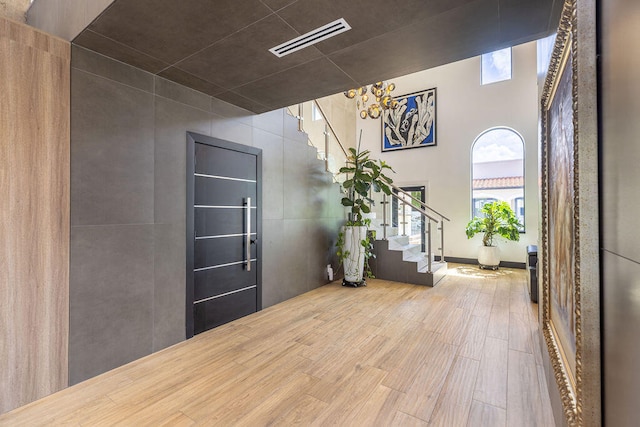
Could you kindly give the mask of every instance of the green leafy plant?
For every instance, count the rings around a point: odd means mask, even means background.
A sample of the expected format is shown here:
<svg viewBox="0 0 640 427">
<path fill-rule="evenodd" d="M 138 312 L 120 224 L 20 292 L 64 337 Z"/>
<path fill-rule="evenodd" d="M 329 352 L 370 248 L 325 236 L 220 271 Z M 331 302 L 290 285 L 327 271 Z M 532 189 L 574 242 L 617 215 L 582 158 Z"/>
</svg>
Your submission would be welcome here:
<svg viewBox="0 0 640 427">
<path fill-rule="evenodd" d="M 480 233 L 484 233 L 482 241 L 484 246 L 494 246 L 494 237 L 499 236 L 508 240 L 519 241 L 519 231 L 523 226 L 519 222 L 514 212 L 506 201 L 495 201 L 486 204 L 482 207 L 483 217 L 475 217 L 466 225 L 466 234 L 469 239 Z"/>
<path fill-rule="evenodd" d="M 394 172 L 392 168 L 383 161 L 371 159 L 369 150 L 360 151 L 353 148 L 349 148 L 349 154 L 346 161 L 346 166 L 342 167 L 339 172 L 343 174 L 347 174 L 347 178 L 343 184 L 343 188 L 347 191 L 347 195 L 343 197 L 341 202 L 343 206 L 350 208 L 349 225 L 364 225 L 363 218 L 363 214 L 371 213 L 371 206 L 374 202 L 370 197 L 371 189 L 375 192 L 383 192 L 388 195 L 392 194 L 389 184 L 392 184 L 393 180 L 384 174 L 385 170 Z"/>
<path fill-rule="evenodd" d="M 346 175 L 346 179 L 342 185 L 346 193 L 340 203 L 350 209 L 349 216 L 346 226 L 358 227 L 363 226 L 369 227 L 371 220 L 363 215 L 370 213 L 374 202 L 371 196 L 371 192 L 382 192 L 391 196 L 391 185 L 394 181 L 384 173 L 389 171 L 394 172 L 392 168 L 383 161 L 371 159 L 369 150 L 360 151 L 360 143 L 357 149 L 349 148 L 345 166 L 341 168 L 339 172 Z M 355 233 L 354 228 L 340 233 L 336 244 L 338 260 L 346 268 L 345 260 L 350 259 L 364 259 L 364 277 L 373 278 L 368 259 L 376 257 L 373 251 L 373 235 L 369 232 L 364 239 L 359 240 L 359 245 L 355 244 L 349 248 L 345 248 L 345 232 Z"/>
</svg>

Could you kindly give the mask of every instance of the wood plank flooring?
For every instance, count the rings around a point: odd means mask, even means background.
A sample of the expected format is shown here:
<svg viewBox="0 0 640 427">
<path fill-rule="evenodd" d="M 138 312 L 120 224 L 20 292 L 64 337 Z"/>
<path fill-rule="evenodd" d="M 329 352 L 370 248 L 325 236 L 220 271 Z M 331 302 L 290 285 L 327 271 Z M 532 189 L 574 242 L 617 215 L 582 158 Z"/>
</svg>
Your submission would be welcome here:
<svg viewBox="0 0 640 427">
<path fill-rule="evenodd" d="M 433 288 L 370 279 L 367 288 L 344 288 L 336 282 L 218 328 L 1 416 L 0 425 L 67 425 L 90 426 L 113 425 L 193 426 L 339 425 L 350 426 L 554 426 L 537 340 L 536 305 L 529 303 L 524 270 L 483 271 L 474 266 L 452 265 L 448 276 Z"/>
</svg>

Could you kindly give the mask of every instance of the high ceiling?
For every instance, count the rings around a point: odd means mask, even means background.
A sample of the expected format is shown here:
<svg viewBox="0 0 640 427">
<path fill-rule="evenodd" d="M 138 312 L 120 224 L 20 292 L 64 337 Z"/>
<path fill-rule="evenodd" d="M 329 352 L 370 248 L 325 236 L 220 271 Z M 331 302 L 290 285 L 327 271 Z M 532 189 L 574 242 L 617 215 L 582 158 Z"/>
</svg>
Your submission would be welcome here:
<svg viewBox="0 0 640 427">
<path fill-rule="evenodd" d="M 268 111 L 373 82 L 396 77 L 540 38 L 556 31 L 562 5 L 562 0 L 116 0 L 73 41 L 77 44 L 257 113 Z M 353 29 L 281 58 L 276 57 L 268 49 L 342 17 Z"/>
</svg>

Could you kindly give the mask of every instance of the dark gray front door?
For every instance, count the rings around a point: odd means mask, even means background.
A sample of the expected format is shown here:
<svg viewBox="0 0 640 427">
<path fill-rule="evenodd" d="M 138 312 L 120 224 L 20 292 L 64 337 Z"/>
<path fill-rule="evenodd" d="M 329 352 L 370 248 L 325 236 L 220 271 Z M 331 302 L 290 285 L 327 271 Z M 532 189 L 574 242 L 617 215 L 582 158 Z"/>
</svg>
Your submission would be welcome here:
<svg viewBox="0 0 640 427">
<path fill-rule="evenodd" d="M 261 309 L 260 259 L 261 201 L 261 150 L 254 148 L 188 132 L 187 204 L 187 338 Z"/>
</svg>

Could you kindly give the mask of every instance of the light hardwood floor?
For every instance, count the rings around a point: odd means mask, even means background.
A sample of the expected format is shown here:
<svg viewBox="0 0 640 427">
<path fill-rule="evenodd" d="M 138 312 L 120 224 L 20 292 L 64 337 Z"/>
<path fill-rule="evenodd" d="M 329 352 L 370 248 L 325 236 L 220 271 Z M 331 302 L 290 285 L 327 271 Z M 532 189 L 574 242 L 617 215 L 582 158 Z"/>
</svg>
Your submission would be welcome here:
<svg viewBox="0 0 640 427">
<path fill-rule="evenodd" d="M 371 279 L 367 288 L 345 288 L 336 283 L 328 285 L 229 324 L 65 390 L 0 417 L 0 425 L 159 425 L 256 426 L 270 425 L 419 426 L 554 426 L 542 365 L 535 306 L 527 298 L 525 270 L 502 269 L 496 272 L 482 271 L 473 266 L 453 265 L 448 276 L 434 288 Z"/>
</svg>

